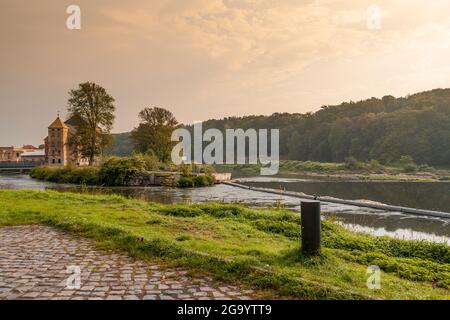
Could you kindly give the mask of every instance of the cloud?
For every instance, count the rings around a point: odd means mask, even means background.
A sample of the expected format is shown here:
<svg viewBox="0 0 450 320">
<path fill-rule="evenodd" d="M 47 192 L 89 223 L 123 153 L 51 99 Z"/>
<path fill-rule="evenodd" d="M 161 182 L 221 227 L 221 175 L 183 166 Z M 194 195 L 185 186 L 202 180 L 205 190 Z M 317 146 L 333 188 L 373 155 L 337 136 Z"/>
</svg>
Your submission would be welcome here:
<svg viewBox="0 0 450 320">
<path fill-rule="evenodd" d="M 48 0 L 35 1 L 17 0 L 3 0 L 0 15 L 0 40 L 7 49 L 2 51 L 0 82 L 5 85 L 0 87 L 0 129 L 13 125 L 5 120 L 5 113 L 23 113 L 30 109 L 41 110 L 42 117 L 34 127 L 36 131 L 59 109 L 64 108 L 68 90 L 80 81 L 93 80 L 102 84 L 115 96 L 118 103 L 117 131 L 129 130 L 135 123 L 139 109 L 148 105 L 160 105 L 170 108 L 183 122 L 232 115 L 270 113 L 277 111 L 302 112 L 317 109 L 320 105 L 387 94 L 401 95 L 438 86 L 448 86 L 449 81 L 447 57 L 450 53 L 450 3 L 446 0 L 400 0 L 396 1 L 380 0 L 276 0 L 128 0 L 77 0 L 82 12 L 82 31 L 70 32 L 65 28 L 66 8 L 72 1 Z M 381 10 L 381 30 L 367 29 L 367 7 L 377 5 Z"/>
</svg>

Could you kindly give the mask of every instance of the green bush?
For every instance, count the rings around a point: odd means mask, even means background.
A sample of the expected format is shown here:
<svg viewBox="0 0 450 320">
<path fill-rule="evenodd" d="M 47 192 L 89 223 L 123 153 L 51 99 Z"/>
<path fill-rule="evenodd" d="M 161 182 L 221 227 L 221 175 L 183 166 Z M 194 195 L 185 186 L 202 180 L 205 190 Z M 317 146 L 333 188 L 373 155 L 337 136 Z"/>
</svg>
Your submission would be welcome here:
<svg viewBox="0 0 450 320">
<path fill-rule="evenodd" d="M 45 168 L 47 167 L 40 166 L 39 167 L 35 167 L 31 170 L 30 175 L 33 178 L 41 180 L 45 180 Z"/>
<path fill-rule="evenodd" d="M 434 168 L 433 167 L 426 164 L 422 164 L 420 165 L 419 165 L 417 169 L 420 171 L 433 172 L 434 170 Z"/>
<path fill-rule="evenodd" d="M 214 184 L 214 177 L 210 175 L 200 175 L 196 176 L 189 176 L 183 177 L 178 181 L 177 186 L 177 187 L 182 188 L 203 187 L 210 186 Z"/>
<path fill-rule="evenodd" d="M 134 175 L 139 172 L 145 170 L 145 162 L 142 157 L 136 156 L 131 157 L 126 157 L 122 158 L 114 157 L 109 159 L 102 164 L 99 173 L 99 182 L 106 185 L 111 186 L 123 186 L 130 182 Z"/>
<path fill-rule="evenodd" d="M 133 158 L 138 159 L 144 162 L 144 166 L 146 171 L 178 171 L 175 165 L 171 163 L 163 162 L 160 161 L 156 155 L 152 152 L 149 152 L 145 154 L 137 154 L 133 155 Z"/>
<path fill-rule="evenodd" d="M 209 186 L 210 184 L 210 186 L 214 185 L 215 181 L 215 178 L 211 175 L 206 175 L 206 178 Z"/>
<path fill-rule="evenodd" d="M 99 184 L 99 169 L 96 167 L 88 167 L 84 168 L 78 168 L 70 172 L 68 177 L 69 183 L 78 184 L 95 185 Z"/>
<path fill-rule="evenodd" d="M 195 187 L 194 181 L 192 177 L 182 177 L 177 183 L 177 187 L 182 188 L 188 188 Z"/>
<path fill-rule="evenodd" d="M 352 157 L 349 157 L 345 158 L 345 167 L 348 169 L 359 169 L 363 168 L 363 163 L 359 162 L 356 158 Z"/>
<path fill-rule="evenodd" d="M 95 167 L 75 167 L 70 165 L 63 167 L 50 167 L 42 166 L 33 168 L 30 175 L 33 178 L 50 182 L 59 183 L 84 184 L 89 185 L 94 185 L 98 184 L 98 175 L 99 169 Z"/>
<path fill-rule="evenodd" d="M 187 165 L 183 163 L 180 166 L 180 171 L 184 177 L 187 177 L 191 175 L 192 171 L 192 170 L 191 166 Z"/>
<path fill-rule="evenodd" d="M 409 155 L 405 155 L 400 157 L 399 163 L 404 172 L 414 172 L 418 170 L 418 167 L 414 161 L 414 159 Z"/>
<path fill-rule="evenodd" d="M 400 157 L 399 162 L 401 166 L 404 166 L 410 164 L 414 164 L 414 159 L 409 155 L 404 155 Z"/>
<path fill-rule="evenodd" d="M 414 164 L 408 164 L 404 166 L 403 167 L 403 171 L 406 172 L 414 172 L 418 170 L 417 166 Z"/>
<path fill-rule="evenodd" d="M 382 171 L 383 167 L 378 160 L 373 159 L 368 161 L 367 160 L 367 165 L 372 169 Z"/>
<path fill-rule="evenodd" d="M 194 185 L 198 187 L 206 186 L 210 185 L 206 176 L 200 175 L 195 177 L 194 178 Z"/>
</svg>

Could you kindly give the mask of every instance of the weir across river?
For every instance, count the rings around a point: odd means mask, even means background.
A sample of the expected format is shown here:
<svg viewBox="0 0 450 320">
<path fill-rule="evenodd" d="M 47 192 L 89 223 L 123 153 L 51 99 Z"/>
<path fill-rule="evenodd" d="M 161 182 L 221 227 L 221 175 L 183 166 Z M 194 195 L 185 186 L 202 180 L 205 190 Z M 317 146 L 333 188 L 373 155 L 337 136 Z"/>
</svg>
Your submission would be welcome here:
<svg viewBox="0 0 450 320">
<path fill-rule="evenodd" d="M 358 207 L 363 207 L 380 210 L 400 213 L 443 218 L 450 219 L 450 213 L 448 212 L 411 208 L 384 204 L 380 203 L 347 200 L 326 196 L 319 197 L 292 191 L 270 189 L 268 188 L 253 187 L 241 184 L 237 181 L 227 181 L 222 183 L 235 187 L 267 193 L 292 197 L 309 200 L 317 200 L 325 202 L 347 205 Z"/>
</svg>

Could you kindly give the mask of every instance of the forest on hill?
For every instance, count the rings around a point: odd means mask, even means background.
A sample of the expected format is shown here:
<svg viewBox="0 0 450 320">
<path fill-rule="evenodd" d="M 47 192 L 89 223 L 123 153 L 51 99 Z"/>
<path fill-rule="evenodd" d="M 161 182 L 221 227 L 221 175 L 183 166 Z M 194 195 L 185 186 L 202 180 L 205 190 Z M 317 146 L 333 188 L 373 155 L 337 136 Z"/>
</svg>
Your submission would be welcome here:
<svg viewBox="0 0 450 320">
<path fill-rule="evenodd" d="M 393 163 L 405 155 L 411 156 L 416 163 L 443 166 L 450 166 L 450 89 L 436 89 L 399 98 L 385 95 L 382 99 L 374 98 L 356 102 L 346 102 L 339 105 L 321 107 L 317 112 L 303 114 L 275 113 L 269 116 L 230 117 L 219 120 L 208 120 L 203 123 L 204 130 L 211 128 L 225 129 L 229 128 L 280 129 L 280 159 L 307 160 L 326 162 L 342 162 L 349 156 L 361 161 L 375 159 L 383 163 Z M 112 147 L 108 153 L 122 155 L 131 151 L 127 133 L 116 135 Z"/>
<path fill-rule="evenodd" d="M 134 147 L 131 138 L 130 132 L 126 132 L 124 133 L 120 133 L 112 134 L 112 141 L 110 145 L 106 148 L 105 152 L 104 152 L 106 156 L 119 156 L 121 157 L 130 156 L 133 152 Z"/>
</svg>

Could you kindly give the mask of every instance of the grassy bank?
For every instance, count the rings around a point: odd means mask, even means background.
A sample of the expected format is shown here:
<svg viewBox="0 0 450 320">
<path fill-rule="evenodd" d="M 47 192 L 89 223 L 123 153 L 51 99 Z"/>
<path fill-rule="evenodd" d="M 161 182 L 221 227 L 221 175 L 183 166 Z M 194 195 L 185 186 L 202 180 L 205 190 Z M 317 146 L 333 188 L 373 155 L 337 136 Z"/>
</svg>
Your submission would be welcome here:
<svg viewBox="0 0 450 320">
<path fill-rule="evenodd" d="M 283 177 L 303 177 L 354 180 L 384 180 L 407 181 L 422 181 L 426 182 L 439 181 L 446 181 L 450 180 L 450 170 L 443 168 L 435 168 L 425 165 L 418 165 L 407 159 L 402 163 L 387 165 L 383 165 L 374 160 L 363 162 L 350 158 L 345 163 L 326 163 L 310 161 L 282 160 L 280 162 L 278 176 Z M 215 168 L 218 172 L 232 172 L 234 178 L 244 177 L 260 176 L 261 165 L 247 165 L 216 165 Z"/>
<path fill-rule="evenodd" d="M 123 250 L 134 256 L 188 268 L 194 272 L 211 274 L 219 279 L 267 291 L 271 296 L 307 299 L 361 299 L 370 297 L 388 299 L 450 299 L 450 249 L 447 245 L 382 238 L 352 233 L 330 222 L 323 222 L 323 250 L 321 256 L 310 258 L 300 254 L 300 220 L 298 215 L 288 211 L 271 209 L 251 209 L 240 205 L 212 203 L 192 205 L 164 205 L 123 198 L 118 196 L 97 196 L 46 191 L 24 191 L 2 190 L 0 194 L 0 226 L 41 223 L 72 232 L 94 240 L 102 247 Z M 367 277 L 366 271 L 369 265 L 378 265 L 382 270 L 381 290 L 369 290 L 366 285 Z"/>
</svg>

